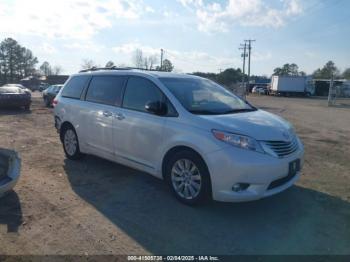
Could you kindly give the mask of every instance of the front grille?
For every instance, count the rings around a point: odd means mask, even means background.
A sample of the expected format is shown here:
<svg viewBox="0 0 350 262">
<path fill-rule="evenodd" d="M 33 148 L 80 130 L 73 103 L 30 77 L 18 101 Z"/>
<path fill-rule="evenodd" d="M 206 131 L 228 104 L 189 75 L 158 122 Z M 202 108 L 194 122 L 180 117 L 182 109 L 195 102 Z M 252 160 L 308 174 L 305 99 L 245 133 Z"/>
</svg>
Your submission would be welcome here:
<svg viewBox="0 0 350 262">
<path fill-rule="evenodd" d="M 297 151 L 298 147 L 298 142 L 295 136 L 291 141 L 264 141 L 264 144 L 270 149 L 279 157 L 284 157 L 289 155 Z"/>
</svg>

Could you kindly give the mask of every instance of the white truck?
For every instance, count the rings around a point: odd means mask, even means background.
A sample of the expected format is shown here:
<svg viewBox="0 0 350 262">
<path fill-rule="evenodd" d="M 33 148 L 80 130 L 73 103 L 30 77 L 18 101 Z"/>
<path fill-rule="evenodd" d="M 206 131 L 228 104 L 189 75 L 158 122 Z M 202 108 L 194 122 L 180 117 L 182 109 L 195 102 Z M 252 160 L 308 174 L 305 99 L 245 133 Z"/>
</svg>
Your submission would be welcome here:
<svg viewBox="0 0 350 262">
<path fill-rule="evenodd" d="M 305 96 L 309 96 L 312 94 L 311 93 L 307 87 L 308 86 L 307 81 L 307 77 L 301 76 L 272 76 L 271 82 L 271 86 L 269 92 L 270 95 L 280 95 L 287 96 L 294 95 Z"/>
</svg>

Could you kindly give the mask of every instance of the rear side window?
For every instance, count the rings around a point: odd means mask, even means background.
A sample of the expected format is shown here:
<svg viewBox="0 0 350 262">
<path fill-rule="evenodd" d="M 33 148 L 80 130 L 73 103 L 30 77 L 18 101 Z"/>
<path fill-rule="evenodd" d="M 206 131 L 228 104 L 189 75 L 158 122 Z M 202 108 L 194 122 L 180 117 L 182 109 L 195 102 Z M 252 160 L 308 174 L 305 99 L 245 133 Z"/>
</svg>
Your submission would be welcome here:
<svg viewBox="0 0 350 262">
<path fill-rule="evenodd" d="M 59 92 L 60 91 L 60 87 L 58 86 L 54 86 L 52 90 L 54 92 Z"/>
<path fill-rule="evenodd" d="M 62 92 L 62 96 L 65 97 L 71 98 L 80 99 L 82 92 L 86 84 L 90 77 L 91 76 L 75 76 L 71 78 L 65 86 Z"/>
<path fill-rule="evenodd" d="M 139 77 L 130 77 L 127 84 L 124 96 L 123 103 L 123 107 L 129 109 L 146 112 L 145 106 L 148 102 L 163 101 L 164 97 L 161 91 L 150 81 L 146 79 Z"/>
<path fill-rule="evenodd" d="M 120 105 L 121 101 L 122 91 L 123 87 L 126 77 L 120 76 L 94 76 L 91 81 L 86 95 L 86 101 L 110 105 Z"/>
</svg>

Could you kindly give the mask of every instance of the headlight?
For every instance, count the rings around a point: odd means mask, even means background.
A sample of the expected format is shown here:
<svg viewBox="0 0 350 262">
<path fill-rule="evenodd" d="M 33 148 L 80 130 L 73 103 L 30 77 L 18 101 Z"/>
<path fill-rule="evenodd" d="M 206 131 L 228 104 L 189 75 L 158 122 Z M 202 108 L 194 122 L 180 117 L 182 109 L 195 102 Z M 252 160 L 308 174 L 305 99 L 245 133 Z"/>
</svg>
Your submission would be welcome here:
<svg viewBox="0 0 350 262">
<path fill-rule="evenodd" d="M 242 135 L 225 132 L 216 130 L 212 130 L 213 135 L 219 140 L 240 148 L 255 151 L 262 153 L 264 153 L 264 152 L 259 143 L 254 139 L 250 137 Z"/>
<path fill-rule="evenodd" d="M 304 146 L 300 138 L 296 135 L 296 140 L 297 138 L 298 144 L 300 149 L 304 150 Z"/>
</svg>

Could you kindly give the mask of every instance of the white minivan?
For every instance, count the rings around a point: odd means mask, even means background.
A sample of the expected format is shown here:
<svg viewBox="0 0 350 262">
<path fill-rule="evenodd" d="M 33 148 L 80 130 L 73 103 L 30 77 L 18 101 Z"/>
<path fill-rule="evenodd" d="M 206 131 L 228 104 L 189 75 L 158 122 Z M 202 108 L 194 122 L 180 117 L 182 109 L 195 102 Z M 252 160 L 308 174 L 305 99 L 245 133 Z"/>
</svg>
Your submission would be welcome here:
<svg viewBox="0 0 350 262">
<path fill-rule="evenodd" d="M 66 156 L 70 159 L 78 159 L 84 154 L 91 154 L 141 170 L 165 180 L 176 197 L 185 204 L 195 204 L 207 199 L 230 202 L 254 200 L 275 194 L 292 186 L 298 178 L 303 164 L 304 150 L 303 145 L 290 123 L 280 117 L 256 108 L 219 85 L 207 79 L 191 75 L 129 69 L 114 69 L 106 70 L 87 70 L 71 76 L 53 102 L 54 106 L 55 121 Z"/>
</svg>

